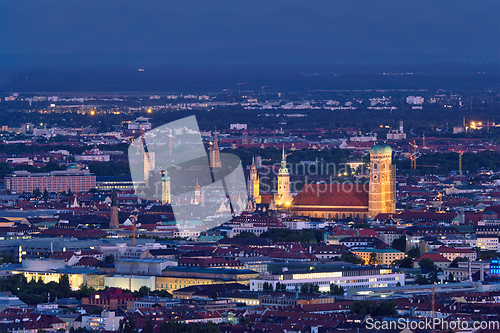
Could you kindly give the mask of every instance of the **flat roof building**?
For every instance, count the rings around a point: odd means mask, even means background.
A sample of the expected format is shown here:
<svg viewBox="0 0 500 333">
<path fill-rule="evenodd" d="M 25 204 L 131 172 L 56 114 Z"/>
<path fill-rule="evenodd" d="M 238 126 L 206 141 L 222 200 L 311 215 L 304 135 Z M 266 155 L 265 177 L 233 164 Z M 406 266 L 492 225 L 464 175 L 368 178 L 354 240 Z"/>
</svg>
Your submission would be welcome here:
<svg viewBox="0 0 500 333">
<path fill-rule="evenodd" d="M 87 170 L 81 170 L 75 165 L 70 165 L 66 170 L 60 171 L 54 171 L 47 173 L 31 173 L 27 171 L 14 171 L 12 174 L 5 177 L 5 185 L 6 189 L 13 193 L 33 192 L 33 190 L 38 189 L 41 191 L 47 190 L 49 192 L 59 192 L 71 190 L 73 192 L 86 192 L 96 187 L 96 176 L 92 174 Z"/>
<path fill-rule="evenodd" d="M 310 284 L 319 285 L 319 292 L 329 292 L 331 284 L 341 286 L 345 289 L 368 288 L 375 288 L 392 286 L 396 286 L 397 284 L 404 285 L 405 281 L 405 276 L 401 273 L 393 273 L 391 268 L 363 267 L 358 267 L 331 269 L 327 271 L 313 271 L 285 272 L 274 274 L 267 278 L 253 279 L 250 282 L 250 290 L 257 291 L 264 291 L 264 283 L 271 284 L 274 291 L 278 282 L 286 287 L 286 291 L 295 291 L 300 288 L 303 284 Z"/>
</svg>

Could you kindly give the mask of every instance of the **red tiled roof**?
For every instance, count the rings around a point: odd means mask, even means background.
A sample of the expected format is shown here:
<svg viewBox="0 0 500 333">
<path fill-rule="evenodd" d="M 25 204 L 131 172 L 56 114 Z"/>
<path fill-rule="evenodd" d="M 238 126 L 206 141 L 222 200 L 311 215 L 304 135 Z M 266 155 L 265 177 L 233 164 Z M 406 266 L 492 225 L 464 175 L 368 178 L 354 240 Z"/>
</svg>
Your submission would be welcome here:
<svg viewBox="0 0 500 333">
<path fill-rule="evenodd" d="M 302 208 L 307 208 L 307 206 L 323 206 L 329 209 L 337 209 L 334 207 L 348 207 L 366 209 L 368 208 L 368 187 L 352 184 L 307 184 L 302 189 L 298 195 L 294 199 L 292 209 L 296 210 Z"/>
<path fill-rule="evenodd" d="M 443 245 L 437 249 L 435 251 L 439 253 L 474 253 L 474 251 L 470 249 L 454 248 L 450 248 Z"/>
<path fill-rule="evenodd" d="M 419 262 L 424 259 L 427 258 L 431 259 L 434 262 L 449 262 L 451 261 L 445 258 L 440 254 L 438 253 L 429 252 L 427 253 L 426 253 L 417 259 L 416 258 L 415 262 Z"/>
</svg>

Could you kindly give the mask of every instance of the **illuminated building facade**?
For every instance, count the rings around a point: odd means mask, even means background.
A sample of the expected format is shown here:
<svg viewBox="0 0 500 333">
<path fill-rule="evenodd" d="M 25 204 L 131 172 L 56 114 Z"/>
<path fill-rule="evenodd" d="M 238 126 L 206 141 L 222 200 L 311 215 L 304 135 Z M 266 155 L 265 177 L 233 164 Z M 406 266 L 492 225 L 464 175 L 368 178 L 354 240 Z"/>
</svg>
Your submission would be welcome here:
<svg viewBox="0 0 500 333">
<path fill-rule="evenodd" d="M 395 286 L 399 283 L 404 286 L 405 281 L 405 277 L 403 273 L 393 273 L 391 268 L 365 268 L 361 267 L 358 269 L 340 270 L 336 271 L 285 272 L 273 275 L 269 278 L 257 279 L 250 280 L 250 290 L 255 291 L 263 291 L 264 283 L 271 284 L 275 290 L 278 283 L 286 286 L 286 291 L 295 291 L 305 284 L 312 284 L 319 285 L 319 292 L 329 292 L 331 284 L 341 286 L 345 289 L 356 288 L 373 288 Z"/>
<path fill-rule="evenodd" d="M 60 192 L 70 190 L 74 193 L 79 192 L 86 192 L 96 187 L 96 176 L 92 174 L 87 170 L 79 170 L 76 165 L 70 165 L 67 170 L 61 171 L 54 171 L 47 173 L 31 173 L 27 171 L 15 171 L 10 175 L 5 178 L 5 185 L 8 190 L 13 193 L 33 192 L 33 190 L 38 189 L 43 192 L 45 189 L 49 192 Z"/>
</svg>

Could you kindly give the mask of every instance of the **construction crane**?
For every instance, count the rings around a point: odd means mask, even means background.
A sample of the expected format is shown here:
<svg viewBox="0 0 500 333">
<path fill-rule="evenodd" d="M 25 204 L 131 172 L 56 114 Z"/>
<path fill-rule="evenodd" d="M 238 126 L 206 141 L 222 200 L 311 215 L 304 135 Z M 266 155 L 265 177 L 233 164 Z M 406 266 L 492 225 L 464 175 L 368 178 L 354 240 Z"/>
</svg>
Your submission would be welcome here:
<svg viewBox="0 0 500 333">
<path fill-rule="evenodd" d="M 239 87 L 239 93 L 241 96 L 241 85 L 247 84 L 247 82 L 243 82 L 245 83 L 237 83 Z"/>
<path fill-rule="evenodd" d="M 462 151 L 454 151 L 453 149 L 454 152 L 459 154 L 459 174 L 461 177 L 462 173 L 462 157 L 464 152 Z"/>
<path fill-rule="evenodd" d="M 409 145 L 413 147 L 414 151 L 412 155 L 410 156 L 411 162 L 411 167 L 412 169 L 416 169 L 417 164 L 417 157 L 418 159 L 417 153 L 417 149 L 418 147 L 414 140 L 412 144 L 412 142 L 409 142 Z"/>
<path fill-rule="evenodd" d="M 435 313 L 435 293 L 434 284 L 432 287 L 432 291 L 431 308 L 432 313 L 431 316 L 432 320 L 434 319 Z"/>
<path fill-rule="evenodd" d="M 132 221 L 132 228 L 133 236 L 132 234 L 133 240 L 133 246 L 137 245 L 136 244 L 136 226 L 138 215 L 137 213 L 136 215 L 132 216 L 131 223 Z"/>
<path fill-rule="evenodd" d="M 436 173 L 439 167 L 439 163 L 438 165 L 417 165 L 415 166 L 421 167 L 436 168 Z"/>
</svg>

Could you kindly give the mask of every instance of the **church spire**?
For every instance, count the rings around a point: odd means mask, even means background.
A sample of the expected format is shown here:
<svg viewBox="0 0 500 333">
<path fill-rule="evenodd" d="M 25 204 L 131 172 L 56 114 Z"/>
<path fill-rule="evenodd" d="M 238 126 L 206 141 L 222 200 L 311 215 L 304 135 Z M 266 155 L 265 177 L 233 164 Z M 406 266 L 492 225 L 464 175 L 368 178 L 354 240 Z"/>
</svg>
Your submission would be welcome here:
<svg viewBox="0 0 500 333">
<path fill-rule="evenodd" d="M 161 171 L 162 179 L 162 203 L 163 205 L 172 203 L 171 202 L 171 178 L 169 177 L 167 169 Z"/>
<path fill-rule="evenodd" d="M 211 143 L 210 150 L 210 167 L 213 168 L 221 168 L 220 152 L 219 151 L 217 135 L 217 130 L 215 127 L 214 137 L 214 141 L 212 145 Z"/>
<path fill-rule="evenodd" d="M 286 156 L 284 145 L 283 144 L 282 158 L 281 162 L 281 166 L 279 170 L 279 174 L 284 174 L 288 175 L 288 171 L 287 167 Z"/>
</svg>

